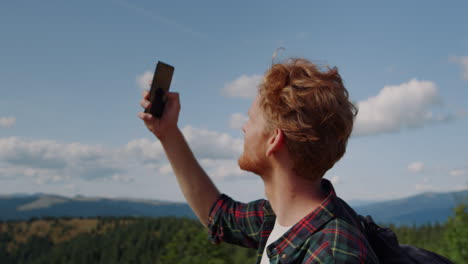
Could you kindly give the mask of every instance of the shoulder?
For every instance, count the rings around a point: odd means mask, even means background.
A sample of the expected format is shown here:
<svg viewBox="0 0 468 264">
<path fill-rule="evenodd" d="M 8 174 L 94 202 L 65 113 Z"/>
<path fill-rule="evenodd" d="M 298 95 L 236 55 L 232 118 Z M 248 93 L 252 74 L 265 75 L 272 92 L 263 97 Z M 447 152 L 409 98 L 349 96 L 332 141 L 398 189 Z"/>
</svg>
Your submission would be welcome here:
<svg viewBox="0 0 468 264">
<path fill-rule="evenodd" d="M 246 203 L 241 202 L 233 200 L 232 198 L 225 194 L 221 194 L 217 200 L 212 204 L 210 211 L 210 215 L 214 215 L 217 211 L 218 213 L 235 212 L 239 212 L 237 213 L 246 212 L 250 212 L 255 211 L 259 214 L 262 214 L 263 208 L 269 205 L 268 200 L 260 199 Z"/>
<path fill-rule="evenodd" d="M 236 201 L 224 194 L 221 194 L 211 207 L 208 222 L 209 239 L 216 244 L 222 241 L 248 247 L 258 247 L 261 235 L 260 232 L 264 222 L 265 215 L 264 208 L 268 203 L 266 200 L 262 199 L 257 200 L 247 203 Z"/>
<path fill-rule="evenodd" d="M 305 242 L 303 246 L 304 251 L 306 254 L 304 260 L 309 259 L 305 263 L 378 263 L 376 256 L 367 240 L 359 228 L 340 218 L 334 218 L 326 224 L 319 230 L 310 236 Z"/>
</svg>

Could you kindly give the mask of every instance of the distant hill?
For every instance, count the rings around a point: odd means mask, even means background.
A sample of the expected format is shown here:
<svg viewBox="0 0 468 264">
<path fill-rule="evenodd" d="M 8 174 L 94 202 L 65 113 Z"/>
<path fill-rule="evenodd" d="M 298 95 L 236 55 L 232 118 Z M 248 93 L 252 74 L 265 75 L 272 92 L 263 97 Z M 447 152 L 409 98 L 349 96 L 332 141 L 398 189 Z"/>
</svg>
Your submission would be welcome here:
<svg viewBox="0 0 468 264">
<path fill-rule="evenodd" d="M 42 194 L 37 194 L 28 196 L 22 195 L 16 195 L 0 196 L 0 220 L 26 220 L 32 218 L 57 217 L 100 217 L 113 216 L 117 217 L 124 216 L 139 216 L 154 217 L 171 216 L 196 218 L 189 206 L 184 203 L 151 200 L 118 198 L 111 199 L 105 198 L 76 196 L 78 197 L 70 198 L 56 195 Z"/>
<path fill-rule="evenodd" d="M 443 193 L 436 193 L 432 192 L 395 200 L 379 202 L 355 206 L 353 207 L 359 214 L 366 215 L 371 215 L 376 222 L 383 223 L 390 223 L 396 225 L 420 225 L 429 223 L 444 222 L 453 214 L 453 210 L 456 205 L 462 201 L 467 202 L 468 194 L 468 190 L 463 191 Z"/>
<path fill-rule="evenodd" d="M 38 194 L 28 195 L 22 194 L 20 195 L 0 195 L 0 220 L 27 220 L 31 218 L 60 217 L 103 217 L 112 216 L 119 217 L 124 216 L 157 217 L 170 216 L 196 218 L 188 204 L 163 201 L 139 199 L 87 197 L 79 196 L 72 198 L 47 194 Z M 391 223 L 397 225 L 419 225 L 428 223 L 443 222 L 453 213 L 453 209 L 458 202 L 465 197 L 465 203 L 468 196 L 468 191 L 441 193 L 426 193 L 402 199 L 373 203 L 361 201 L 352 207 L 360 214 L 372 215 L 375 221 L 381 223 Z"/>
</svg>

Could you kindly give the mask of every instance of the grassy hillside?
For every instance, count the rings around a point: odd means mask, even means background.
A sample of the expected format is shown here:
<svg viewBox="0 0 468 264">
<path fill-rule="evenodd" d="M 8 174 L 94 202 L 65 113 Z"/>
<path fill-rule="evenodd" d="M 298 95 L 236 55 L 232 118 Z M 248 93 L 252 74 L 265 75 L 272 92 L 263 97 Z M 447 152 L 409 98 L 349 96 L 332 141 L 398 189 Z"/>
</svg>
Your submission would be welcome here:
<svg viewBox="0 0 468 264">
<path fill-rule="evenodd" d="M 240 263 L 254 263 L 256 251 L 225 244 L 216 246 L 211 244 L 207 238 L 207 232 L 198 222 L 189 219 L 175 218 L 135 218 L 53 219 L 49 218 L 26 221 L 12 221 L 0 223 L 0 263 L 26 263 L 30 264 L 41 263 L 149 263 Z"/>
<path fill-rule="evenodd" d="M 28 221 L 8 221 L 0 222 L 0 263 L 4 264 L 13 263 L 43 264 L 64 263 L 70 264 L 79 263 L 139 263 L 236 264 L 254 263 L 256 250 L 242 248 L 226 244 L 212 245 L 207 238 L 207 232 L 196 220 L 185 218 L 139 218 L 125 217 L 121 218 L 58 218 L 32 219 Z M 409 226 L 393 227 L 399 238 L 400 243 L 415 245 L 436 252 L 460 263 L 468 263 L 468 208 L 467 204 L 461 204 L 455 210 L 451 218 L 443 224 L 416 226 Z"/>
</svg>

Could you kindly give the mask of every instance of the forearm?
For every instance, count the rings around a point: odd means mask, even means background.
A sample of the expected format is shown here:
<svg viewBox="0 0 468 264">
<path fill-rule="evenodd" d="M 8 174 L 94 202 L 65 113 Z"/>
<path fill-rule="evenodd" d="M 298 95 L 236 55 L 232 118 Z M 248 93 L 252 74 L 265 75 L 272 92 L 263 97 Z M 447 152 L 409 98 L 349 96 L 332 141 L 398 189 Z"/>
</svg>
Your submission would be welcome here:
<svg viewBox="0 0 468 264">
<path fill-rule="evenodd" d="M 209 210 L 220 194 L 215 185 L 198 163 L 188 145 L 183 135 L 179 129 L 176 129 L 173 133 L 161 140 L 162 145 L 178 181 L 180 187 L 188 203 L 199 219 L 204 226 L 208 225 Z"/>
</svg>

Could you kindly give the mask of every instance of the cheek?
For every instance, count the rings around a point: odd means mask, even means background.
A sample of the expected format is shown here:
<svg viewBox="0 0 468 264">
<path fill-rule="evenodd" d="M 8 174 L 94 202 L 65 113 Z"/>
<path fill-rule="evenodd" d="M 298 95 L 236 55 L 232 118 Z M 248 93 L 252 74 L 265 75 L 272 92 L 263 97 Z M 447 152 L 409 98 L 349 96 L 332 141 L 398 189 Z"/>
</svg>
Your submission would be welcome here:
<svg viewBox="0 0 468 264">
<path fill-rule="evenodd" d="M 244 134 L 244 150 L 247 150 L 247 152 L 252 152 L 256 147 L 257 143 L 255 138 L 251 131 L 248 131 L 251 133 L 248 133 Z"/>
<path fill-rule="evenodd" d="M 242 131 L 245 133 L 249 130 L 250 130 L 251 125 L 251 121 L 250 119 L 245 122 L 244 123 L 242 127 Z"/>
<path fill-rule="evenodd" d="M 252 142 L 250 138 L 250 135 L 246 134 L 244 134 L 244 149 L 245 149 L 252 145 Z"/>
</svg>

